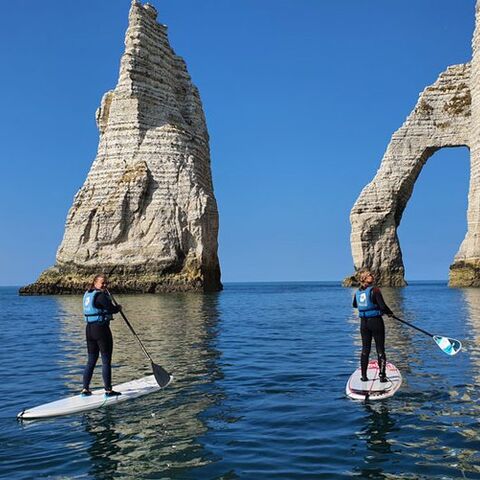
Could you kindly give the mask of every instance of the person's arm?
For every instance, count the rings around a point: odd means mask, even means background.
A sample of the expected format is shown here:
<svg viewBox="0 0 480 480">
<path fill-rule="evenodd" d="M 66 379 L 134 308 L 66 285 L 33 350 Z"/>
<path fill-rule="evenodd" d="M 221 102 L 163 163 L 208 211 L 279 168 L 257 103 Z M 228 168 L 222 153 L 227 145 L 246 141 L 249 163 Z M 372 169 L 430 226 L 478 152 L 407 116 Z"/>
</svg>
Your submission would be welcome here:
<svg viewBox="0 0 480 480">
<path fill-rule="evenodd" d="M 353 298 L 353 302 L 352 304 L 353 308 L 358 308 L 356 296 L 355 294 Z"/>
<path fill-rule="evenodd" d="M 394 314 L 386 304 L 384 300 L 381 292 L 379 288 L 374 288 L 372 294 L 372 299 L 375 304 L 378 305 L 383 314 L 389 315 L 390 316 Z"/>
<path fill-rule="evenodd" d="M 121 306 L 114 306 L 109 296 L 103 292 L 99 292 L 95 297 L 94 302 L 94 306 L 107 312 L 108 313 L 113 314 L 117 313 L 121 310 Z"/>
</svg>

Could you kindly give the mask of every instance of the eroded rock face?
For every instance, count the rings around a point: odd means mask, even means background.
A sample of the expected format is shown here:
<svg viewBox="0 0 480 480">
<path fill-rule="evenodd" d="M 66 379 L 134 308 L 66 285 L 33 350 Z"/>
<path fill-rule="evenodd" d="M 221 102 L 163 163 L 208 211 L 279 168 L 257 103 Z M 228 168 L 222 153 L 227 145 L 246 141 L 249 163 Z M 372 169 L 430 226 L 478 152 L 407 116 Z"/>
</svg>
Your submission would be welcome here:
<svg viewBox="0 0 480 480">
<path fill-rule="evenodd" d="M 157 12 L 153 7 L 134 0 L 131 7 L 118 83 L 115 89 L 105 94 L 96 115 L 100 138 L 97 156 L 84 184 L 75 197 L 67 218 L 63 241 L 58 249 L 55 266 L 42 273 L 37 282 L 22 289 L 23 294 L 81 292 L 95 273 L 104 272 L 109 275 L 111 287 L 118 291 L 142 292 L 195 290 L 212 291 L 221 289 L 219 264 L 217 254 L 218 212 L 213 190 L 210 166 L 209 140 L 203 109 L 197 88 L 192 83 L 183 60 L 175 54 L 168 42 L 166 27 L 156 22 Z"/>
<path fill-rule="evenodd" d="M 472 43 L 473 48 L 471 81 L 470 85 L 472 100 L 472 116 L 470 126 L 470 136 L 469 140 L 470 154 L 470 180 L 468 201 L 467 222 L 468 228 L 467 233 L 460 247 L 450 268 L 450 275 L 449 282 L 451 286 L 466 287 L 471 286 L 480 287 L 480 1 L 476 3 L 476 26 Z"/>
<path fill-rule="evenodd" d="M 351 247 L 356 272 L 365 267 L 375 272 L 378 284 L 386 286 L 405 286 L 404 267 L 397 232 L 403 213 L 419 174 L 429 157 L 442 147 L 466 146 L 470 148 L 471 158 L 471 169 L 468 212 L 468 231 L 450 269 L 450 286 L 480 286 L 480 59 L 479 0 L 476 7 L 477 23 L 473 43 L 473 58 L 471 63 L 453 66 L 441 74 L 436 82 L 422 92 L 414 109 L 400 129 L 394 133 L 374 179 L 362 191 L 351 212 Z M 348 286 L 357 284 L 353 275 L 344 280 L 344 284 Z"/>
</svg>

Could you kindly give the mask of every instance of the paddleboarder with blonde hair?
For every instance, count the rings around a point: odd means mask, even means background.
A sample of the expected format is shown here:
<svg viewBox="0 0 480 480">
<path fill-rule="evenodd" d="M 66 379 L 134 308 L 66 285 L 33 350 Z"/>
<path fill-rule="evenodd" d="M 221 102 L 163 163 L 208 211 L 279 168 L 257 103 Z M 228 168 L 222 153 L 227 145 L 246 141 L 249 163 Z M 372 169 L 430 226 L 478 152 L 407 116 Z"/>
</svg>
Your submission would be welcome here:
<svg viewBox="0 0 480 480">
<path fill-rule="evenodd" d="M 386 372 L 385 335 L 385 328 L 382 315 L 393 316 L 393 313 L 386 304 L 379 288 L 374 286 L 375 279 L 371 271 L 367 270 L 362 270 L 358 275 L 360 286 L 356 292 L 353 299 L 353 307 L 358 309 L 360 320 L 360 330 L 362 342 L 362 349 L 360 362 L 361 368 L 361 381 L 368 381 L 367 372 L 372 341 L 374 338 L 377 353 L 379 369 L 379 376 L 380 382 L 387 382 Z"/>
<path fill-rule="evenodd" d="M 121 311 L 121 306 L 113 304 L 109 293 L 107 289 L 107 277 L 103 274 L 99 274 L 94 277 L 89 289 L 85 293 L 83 299 L 83 311 L 86 324 L 86 337 L 88 357 L 88 361 L 84 371 L 83 380 L 83 388 L 81 392 L 82 396 L 90 396 L 92 393 L 89 387 L 93 372 L 100 353 L 102 360 L 102 373 L 105 391 L 105 396 L 116 396 L 122 394 L 112 389 L 111 367 L 111 363 L 113 348 L 113 339 L 109 324 L 113 318 L 113 314 L 117 313 Z"/>
</svg>

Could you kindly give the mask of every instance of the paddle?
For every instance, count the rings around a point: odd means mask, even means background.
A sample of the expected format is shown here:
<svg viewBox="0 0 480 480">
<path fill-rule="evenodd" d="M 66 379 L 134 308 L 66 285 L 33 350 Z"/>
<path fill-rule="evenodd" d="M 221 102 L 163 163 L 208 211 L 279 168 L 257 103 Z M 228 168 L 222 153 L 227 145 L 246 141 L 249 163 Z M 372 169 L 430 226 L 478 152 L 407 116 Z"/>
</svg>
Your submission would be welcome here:
<svg viewBox="0 0 480 480">
<path fill-rule="evenodd" d="M 156 380 L 159 386 L 163 388 L 167 386 L 171 382 L 172 376 L 162 367 L 154 363 L 152 358 L 146 349 L 122 310 L 119 311 L 119 312 L 126 323 L 130 330 L 138 341 L 141 347 L 144 354 L 148 358 L 151 363 L 152 370 Z M 118 306 L 118 304 L 111 293 L 107 290 L 106 290 L 112 301 L 115 306 Z"/>
<path fill-rule="evenodd" d="M 391 317 L 419 331 L 433 338 L 436 343 L 441 350 L 448 355 L 452 356 L 456 354 L 461 350 L 462 346 L 461 342 L 458 340 L 450 338 L 432 334 L 406 321 L 399 318 L 393 315 Z"/>
</svg>

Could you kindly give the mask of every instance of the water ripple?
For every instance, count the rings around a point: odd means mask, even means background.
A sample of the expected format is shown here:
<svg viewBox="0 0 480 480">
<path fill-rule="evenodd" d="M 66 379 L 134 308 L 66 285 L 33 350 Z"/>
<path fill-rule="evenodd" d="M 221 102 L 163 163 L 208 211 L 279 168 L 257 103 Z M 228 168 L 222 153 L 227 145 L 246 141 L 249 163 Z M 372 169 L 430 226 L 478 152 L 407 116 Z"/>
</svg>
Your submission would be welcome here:
<svg viewBox="0 0 480 480">
<path fill-rule="evenodd" d="M 174 381 L 166 390 L 111 408 L 46 421 L 17 423 L 14 415 L 24 407 L 42 403 L 79 391 L 86 354 L 80 297 L 17 297 L 15 289 L 0 289 L 3 380 L 0 386 L 0 478 L 104 479 L 119 478 L 143 479 L 303 479 L 480 479 L 480 444 L 478 438 L 480 363 L 480 297 L 475 289 L 449 289 L 440 284 L 415 285 L 405 289 L 384 289 L 384 297 L 398 315 L 432 332 L 463 339 L 465 351 L 453 358 L 445 356 L 430 339 L 393 320 L 386 320 L 388 358 L 400 368 L 405 381 L 396 396 L 378 403 L 353 402 L 345 398 L 344 387 L 350 373 L 357 367 L 361 345 L 357 321 L 351 308 L 351 291 L 330 283 L 287 284 L 230 284 L 222 293 L 210 295 L 186 294 L 118 297 L 128 316 L 156 362 L 175 373 Z M 115 344 L 113 377 L 116 383 L 150 374 L 150 367 L 125 324 L 118 318 L 112 324 Z M 93 386 L 101 386 L 100 369 L 96 369 Z"/>
</svg>

